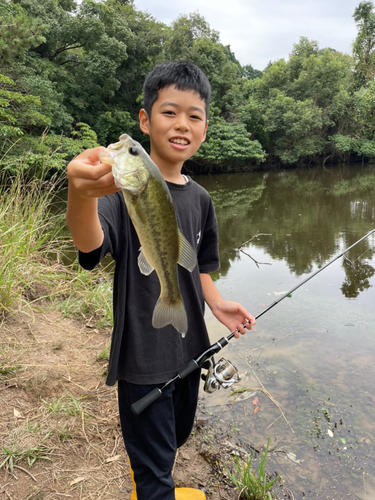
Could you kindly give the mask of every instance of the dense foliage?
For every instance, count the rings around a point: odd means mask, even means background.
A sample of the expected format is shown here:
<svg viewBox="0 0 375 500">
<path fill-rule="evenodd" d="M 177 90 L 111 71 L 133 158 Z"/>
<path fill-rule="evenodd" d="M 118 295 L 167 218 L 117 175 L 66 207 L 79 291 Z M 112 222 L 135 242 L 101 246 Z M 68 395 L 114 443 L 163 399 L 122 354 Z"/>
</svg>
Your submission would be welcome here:
<svg viewBox="0 0 375 500">
<path fill-rule="evenodd" d="M 320 49 L 317 43 L 303 37 L 294 46 L 288 60 L 271 61 L 262 73 L 249 65 L 241 66 L 229 47 L 221 44 L 219 33 L 211 28 L 203 17 L 197 13 L 179 16 L 169 27 L 136 8 L 133 0 L 83 0 L 79 3 L 75 0 L 0 0 L 0 143 L 2 162 L 0 168 L 14 173 L 21 168 L 34 174 L 46 169 L 63 169 L 68 161 L 85 148 L 116 141 L 121 133 L 127 132 L 147 146 L 147 138 L 140 133 L 137 123 L 139 110 L 142 104 L 142 86 L 145 76 L 157 63 L 168 60 L 189 60 L 200 66 L 209 77 L 213 90 L 207 138 L 201 149 L 187 165 L 189 169 L 202 172 L 274 167 L 292 165 L 302 166 L 310 163 L 346 161 L 361 158 L 367 161 L 375 158 L 375 5 L 370 1 L 360 2 L 353 15 L 358 31 L 351 56 L 331 49 Z"/>
</svg>

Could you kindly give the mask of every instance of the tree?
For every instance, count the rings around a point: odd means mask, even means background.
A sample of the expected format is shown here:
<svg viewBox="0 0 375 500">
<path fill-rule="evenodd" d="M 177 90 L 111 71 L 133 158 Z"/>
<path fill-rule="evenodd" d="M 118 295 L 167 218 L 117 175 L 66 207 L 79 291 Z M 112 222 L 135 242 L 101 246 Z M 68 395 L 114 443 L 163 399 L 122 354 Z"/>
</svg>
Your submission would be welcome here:
<svg viewBox="0 0 375 500">
<path fill-rule="evenodd" d="M 217 118 L 214 123 L 208 127 L 206 140 L 194 156 L 191 161 L 206 166 L 210 171 L 212 167 L 220 167 L 220 170 L 232 171 L 239 168 L 251 170 L 257 165 L 265 160 L 266 156 L 259 142 L 255 140 L 251 140 L 250 135 L 246 130 L 244 124 L 238 123 L 228 123 L 222 118 Z"/>
<path fill-rule="evenodd" d="M 241 76 L 244 78 L 250 79 L 251 80 L 257 78 L 261 78 L 262 76 L 262 71 L 258 70 L 253 68 L 251 64 L 247 64 L 249 65 L 242 66 L 241 71 Z"/>
<path fill-rule="evenodd" d="M 45 41 L 45 34 L 48 28 L 46 24 L 41 19 L 29 17 L 22 7 L 6 0 L 0 0 L 0 66 L 2 69 L 19 59 L 23 60 L 26 51 L 31 48 L 36 47 Z"/>
<path fill-rule="evenodd" d="M 358 33 L 353 45 L 353 54 L 355 61 L 355 68 L 357 88 L 367 84 L 366 83 L 374 79 L 375 75 L 375 15 L 373 2 L 369 1 L 362 1 L 355 10 L 353 15 L 358 31 Z"/>
<path fill-rule="evenodd" d="M 23 95 L 10 89 L 15 82 L 5 75 L 0 74 L 0 139 L 4 139 L 13 141 L 25 134 L 25 130 L 38 125 L 46 126 L 50 123 L 49 119 L 36 109 L 41 106 L 39 97 L 30 95 Z"/>
</svg>

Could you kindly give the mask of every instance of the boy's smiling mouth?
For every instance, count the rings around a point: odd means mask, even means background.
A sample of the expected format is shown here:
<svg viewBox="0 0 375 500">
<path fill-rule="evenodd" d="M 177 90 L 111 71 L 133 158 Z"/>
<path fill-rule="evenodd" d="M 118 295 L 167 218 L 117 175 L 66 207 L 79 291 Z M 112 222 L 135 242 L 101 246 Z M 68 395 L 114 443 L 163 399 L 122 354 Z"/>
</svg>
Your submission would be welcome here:
<svg viewBox="0 0 375 500">
<path fill-rule="evenodd" d="M 169 140 L 170 143 L 178 145 L 186 146 L 191 143 L 190 142 L 188 139 L 181 137 L 174 137 Z"/>
</svg>

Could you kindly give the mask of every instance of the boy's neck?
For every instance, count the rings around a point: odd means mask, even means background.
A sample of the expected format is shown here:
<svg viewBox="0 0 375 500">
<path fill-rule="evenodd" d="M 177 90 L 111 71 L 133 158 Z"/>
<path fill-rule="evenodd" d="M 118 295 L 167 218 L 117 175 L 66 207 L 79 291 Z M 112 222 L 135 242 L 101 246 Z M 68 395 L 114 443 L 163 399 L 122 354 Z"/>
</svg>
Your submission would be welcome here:
<svg viewBox="0 0 375 500">
<path fill-rule="evenodd" d="M 158 167 L 164 179 L 169 182 L 176 184 L 186 184 L 186 178 L 182 175 L 181 171 L 182 169 L 183 163 L 173 164 L 167 164 L 163 162 L 158 158 L 154 158 L 151 151 L 150 157 Z"/>
</svg>

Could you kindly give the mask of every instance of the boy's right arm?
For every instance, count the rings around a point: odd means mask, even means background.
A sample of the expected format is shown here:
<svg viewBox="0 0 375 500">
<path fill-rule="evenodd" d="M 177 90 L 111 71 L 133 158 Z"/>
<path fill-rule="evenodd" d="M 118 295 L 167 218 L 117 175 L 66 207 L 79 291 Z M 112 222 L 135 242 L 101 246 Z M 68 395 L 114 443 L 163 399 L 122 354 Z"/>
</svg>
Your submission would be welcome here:
<svg viewBox="0 0 375 500">
<path fill-rule="evenodd" d="M 82 252 L 88 253 L 100 247 L 103 242 L 103 233 L 97 211 L 97 201 L 99 197 L 114 193 L 120 190 L 115 184 L 112 173 L 112 167 L 99 161 L 98 155 L 105 148 L 100 147 L 92 149 L 86 150 L 70 162 L 67 168 L 68 181 L 67 224 L 71 232 L 75 246 Z"/>
</svg>

